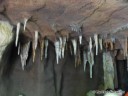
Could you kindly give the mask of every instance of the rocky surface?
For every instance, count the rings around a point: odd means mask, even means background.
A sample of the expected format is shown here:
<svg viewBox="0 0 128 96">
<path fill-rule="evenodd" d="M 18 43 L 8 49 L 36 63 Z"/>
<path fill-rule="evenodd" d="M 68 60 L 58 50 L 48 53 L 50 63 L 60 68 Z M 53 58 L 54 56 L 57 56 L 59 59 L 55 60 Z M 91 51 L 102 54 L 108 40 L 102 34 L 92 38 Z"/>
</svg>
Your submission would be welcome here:
<svg viewBox="0 0 128 96">
<path fill-rule="evenodd" d="M 70 26 L 69 25 L 73 23 L 79 24 L 83 24 L 83 32 L 84 36 L 91 35 L 95 33 L 100 33 L 102 34 L 111 33 L 117 29 L 117 28 L 126 24 L 127 24 L 128 2 L 123 0 L 76 0 L 53 0 L 55 1 L 49 0 L 21 0 L 23 1 L 17 0 L 2 0 L 1 3 L 0 10 L 1 8 L 1 12 L 5 6 L 6 10 L 6 12 L 9 18 L 14 25 L 19 22 L 23 22 L 23 19 L 32 17 L 37 21 L 30 22 L 27 24 L 29 31 L 33 33 L 35 30 L 39 30 L 44 38 L 44 36 L 55 36 L 55 34 L 52 29 L 52 24 L 56 24 L 60 26 L 57 27 L 67 30 L 70 30 Z M 3 16 L 1 14 L 1 20 Z"/>
</svg>

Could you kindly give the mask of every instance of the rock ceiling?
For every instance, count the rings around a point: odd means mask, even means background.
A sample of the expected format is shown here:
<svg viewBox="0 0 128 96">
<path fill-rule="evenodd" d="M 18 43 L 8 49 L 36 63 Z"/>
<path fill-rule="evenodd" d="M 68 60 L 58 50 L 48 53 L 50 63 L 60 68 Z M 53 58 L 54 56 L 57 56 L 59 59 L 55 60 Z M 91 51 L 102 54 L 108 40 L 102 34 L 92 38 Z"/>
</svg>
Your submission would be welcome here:
<svg viewBox="0 0 128 96">
<path fill-rule="evenodd" d="M 35 30 L 38 30 L 41 34 L 44 38 L 44 36 L 48 36 L 52 38 L 55 36 L 55 32 L 52 29 L 52 25 L 55 24 L 57 25 L 56 29 L 59 30 L 63 29 L 63 34 L 70 31 L 70 24 L 79 24 L 83 25 L 83 35 L 88 37 L 89 36 L 95 33 L 102 34 L 111 33 L 113 32 L 120 27 L 126 25 L 128 22 L 128 4 L 127 0 L 78 0 L 0 0 L 1 3 L 0 8 L 1 13 L 0 18 L 2 20 L 8 20 L 14 25 L 15 25 L 19 22 L 23 22 L 24 18 L 32 18 L 32 22 L 28 22 L 27 25 L 27 29 L 28 27 L 29 31 L 30 32 L 26 31 L 26 35 L 30 37 L 34 37 L 33 34 Z M 127 30 L 123 30 L 120 35 L 120 33 L 113 36 L 123 37 L 127 35 Z M 3 13 L 7 13 L 3 15 Z"/>
</svg>

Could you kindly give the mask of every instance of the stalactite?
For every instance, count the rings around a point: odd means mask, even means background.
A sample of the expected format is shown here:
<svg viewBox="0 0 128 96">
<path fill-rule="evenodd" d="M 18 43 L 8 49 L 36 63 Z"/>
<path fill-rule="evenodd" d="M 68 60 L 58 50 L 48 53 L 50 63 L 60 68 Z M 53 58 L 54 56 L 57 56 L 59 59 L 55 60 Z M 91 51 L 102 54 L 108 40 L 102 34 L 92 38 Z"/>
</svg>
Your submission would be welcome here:
<svg viewBox="0 0 128 96">
<path fill-rule="evenodd" d="M 59 44 L 60 42 L 59 47 L 60 45 L 59 57 L 61 60 L 62 56 L 62 50 L 63 42 L 62 37 L 59 37 Z"/>
<path fill-rule="evenodd" d="M 99 38 L 99 41 L 100 49 L 103 50 L 103 39 L 101 38 Z"/>
<path fill-rule="evenodd" d="M 90 52 L 92 52 L 92 38 L 90 36 L 89 47 Z"/>
<path fill-rule="evenodd" d="M 87 54 L 84 50 L 83 52 L 83 61 L 84 65 L 83 63 L 84 67 L 84 73 L 86 70 L 86 65 L 88 60 L 87 59 Z"/>
<path fill-rule="evenodd" d="M 17 23 L 16 36 L 15 46 L 17 47 L 19 37 L 20 27 L 20 23 Z"/>
<path fill-rule="evenodd" d="M 33 64 L 35 61 L 35 54 L 36 56 L 35 51 L 35 42 L 33 40 L 32 45 L 32 50 L 33 54 L 32 52 L 33 56 Z"/>
<path fill-rule="evenodd" d="M 27 24 L 28 19 L 24 18 L 24 32 Z"/>
<path fill-rule="evenodd" d="M 79 42 L 81 46 L 82 43 L 82 35 L 79 36 Z"/>
<path fill-rule="evenodd" d="M 77 51 L 77 41 L 74 39 L 72 39 L 72 43 L 74 51 L 74 55 L 76 55 Z"/>
<path fill-rule="evenodd" d="M 94 64 L 94 55 L 92 49 L 93 45 L 92 44 L 92 38 L 90 36 L 89 47 L 89 51 L 87 52 L 87 56 L 90 67 L 90 78 L 92 78 L 92 68 Z"/>
<path fill-rule="evenodd" d="M 121 53 L 124 55 L 124 59 L 126 59 L 127 55 L 127 38 L 123 39 L 125 40 L 119 40 L 121 45 L 122 49 Z"/>
<path fill-rule="evenodd" d="M 65 45 L 65 50 L 68 50 L 68 43 L 67 43 Z M 66 38 L 66 43 L 67 41 L 67 40 Z"/>
<path fill-rule="evenodd" d="M 127 36 L 125 39 L 125 54 L 126 58 L 128 55 L 127 50 L 128 50 L 128 46 L 127 42 L 128 44 L 127 40 Z"/>
<path fill-rule="evenodd" d="M 128 50 L 128 41 L 127 43 L 128 40 L 126 36 L 125 41 L 125 54 L 127 62 L 127 72 L 128 70 L 128 52 L 127 54 Z"/>
<path fill-rule="evenodd" d="M 21 47 L 19 42 L 18 49 L 18 55 L 20 55 Z"/>
<path fill-rule="evenodd" d="M 66 37 L 63 37 L 63 41 L 62 52 L 62 58 L 64 58 L 65 51 L 66 41 Z"/>
<path fill-rule="evenodd" d="M 54 43 L 55 47 L 56 57 L 57 65 L 59 63 L 59 59 L 60 51 L 60 43 L 61 42 L 57 41 Z"/>
<path fill-rule="evenodd" d="M 110 43 L 111 47 L 112 45 L 111 50 L 114 50 L 114 45 L 116 41 L 115 37 L 112 37 L 111 40 L 111 45 Z"/>
<path fill-rule="evenodd" d="M 104 88 L 105 90 L 109 88 L 112 89 L 114 89 L 114 69 L 113 60 L 111 55 L 110 52 L 104 52 L 103 55 L 103 63 L 104 77 Z"/>
<path fill-rule="evenodd" d="M 21 58 L 22 69 L 24 70 L 25 65 L 26 67 L 26 62 L 28 58 L 28 55 L 30 46 L 30 42 L 29 42 L 24 45 L 22 47 L 20 56 Z"/>
<path fill-rule="evenodd" d="M 94 38 L 96 49 L 96 55 L 98 55 L 98 35 L 96 34 L 95 33 Z"/>
<path fill-rule="evenodd" d="M 111 41 L 109 42 L 110 46 L 110 49 L 113 50 L 114 48 L 113 42 Z"/>
<path fill-rule="evenodd" d="M 71 24 L 70 26 L 72 31 L 80 33 L 81 31 L 81 25 L 77 24 Z"/>
<path fill-rule="evenodd" d="M 38 31 L 35 31 L 35 39 L 34 37 L 35 41 L 34 39 L 35 47 L 35 51 L 38 45 Z"/>
<path fill-rule="evenodd" d="M 43 38 L 40 42 L 41 55 L 41 60 L 43 60 L 44 48 L 44 40 Z"/>
<path fill-rule="evenodd" d="M 110 41 L 112 42 L 110 42 L 111 50 L 115 50 L 114 49 L 115 38 L 113 36 Z"/>
<path fill-rule="evenodd" d="M 34 39 L 32 43 L 32 47 L 33 55 L 33 63 L 35 60 L 36 53 L 35 52 L 38 45 L 38 31 L 35 31 L 35 34 Z"/>
<path fill-rule="evenodd" d="M 93 51 L 89 52 L 88 50 L 87 56 L 90 67 L 90 78 L 92 78 L 92 68 L 94 64 L 94 55 Z"/>
<path fill-rule="evenodd" d="M 47 58 L 47 54 L 48 46 L 49 44 L 48 39 L 45 39 L 45 58 Z"/>
</svg>

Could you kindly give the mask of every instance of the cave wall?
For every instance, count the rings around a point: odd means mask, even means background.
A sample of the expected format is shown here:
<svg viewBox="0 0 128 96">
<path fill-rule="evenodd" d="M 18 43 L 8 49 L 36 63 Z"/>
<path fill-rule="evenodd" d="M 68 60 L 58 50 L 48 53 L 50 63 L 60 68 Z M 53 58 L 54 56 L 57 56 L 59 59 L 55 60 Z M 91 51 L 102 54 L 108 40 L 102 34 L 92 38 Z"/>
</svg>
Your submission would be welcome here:
<svg viewBox="0 0 128 96">
<path fill-rule="evenodd" d="M 96 63 L 93 69 L 93 79 L 90 78 L 89 71 L 89 63 L 87 66 L 86 72 L 84 72 L 83 65 L 82 63 L 79 67 L 75 68 L 74 56 L 70 54 L 70 53 L 69 49 L 65 54 L 66 54 L 64 59 L 59 62 L 59 64 L 56 64 L 56 62 L 54 46 L 51 42 L 48 48 L 48 58 L 43 61 L 40 60 L 40 50 L 39 46 L 36 52 L 37 56 L 36 55 L 35 63 L 32 62 L 32 55 L 29 55 L 30 56 L 28 60 L 27 61 L 27 67 L 26 65 L 24 72 L 21 67 L 21 63 L 20 56 L 17 55 L 17 51 L 14 45 L 13 47 L 12 47 L 9 60 L 5 63 L 4 61 L 4 64 L 8 64 L 4 67 L 3 79 L 2 77 L 1 84 L 1 91 L 0 95 L 3 96 L 17 96 L 20 94 L 25 94 L 22 96 L 44 96 L 42 95 L 49 96 L 86 96 L 86 93 L 91 90 L 93 90 L 102 89 L 103 85 L 103 70 L 102 61 L 100 60 L 98 60 L 102 58 L 102 53 L 97 56 L 96 57 L 95 59 Z M 31 54 L 31 50 L 30 53 Z"/>
<path fill-rule="evenodd" d="M 127 25 L 127 12 L 128 6 L 127 1 L 119 0 L 112 0 L 114 1 L 108 0 L 78 0 L 80 1 L 74 0 L 53 0 L 55 1 L 49 0 L 22 0 L 24 1 L 16 0 L 0 0 L 0 20 L 6 20 L 10 22 L 14 27 L 14 34 L 15 32 L 15 27 L 18 22 L 22 22 L 25 17 L 31 20 L 27 23 L 27 30 L 21 33 L 25 36 L 24 41 L 21 37 L 20 41 L 24 42 L 26 38 L 27 39 L 31 40 L 34 38 L 34 34 L 35 30 L 38 30 L 42 38 L 47 37 L 49 40 L 50 44 L 48 48 L 48 58 L 41 61 L 40 58 L 40 49 L 39 45 L 36 51 L 36 56 L 35 63 L 32 62 L 32 49 L 30 50 L 29 57 L 27 61 L 27 65 L 24 71 L 22 70 L 20 56 L 17 55 L 17 49 L 14 44 L 14 40 L 12 45 L 9 45 L 9 51 L 5 51 L 5 56 L 1 64 L 5 66 L 3 66 L 3 71 L 1 76 L 1 80 L 0 95 L 3 96 L 17 96 L 22 93 L 26 96 L 44 96 L 42 95 L 49 96 L 85 96 L 86 92 L 93 90 L 102 89 L 103 83 L 103 71 L 102 52 L 97 56 L 95 56 L 95 65 L 93 69 L 93 79 L 89 79 L 89 65 L 87 65 L 87 69 L 84 73 L 83 66 L 83 62 L 79 67 L 75 68 L 74 56 L 71 55 L 69 50 L 66 51 L 66 55 L 64 59 L 59 62 L 59 64 L 56 64 L 56 58 L 55 53 L 54 44 L 53 44 L 56 39 L 56 31 L 55 33 L 52 27 L 52 23 L 57 25 L 56 30 L 59 30 L 61 35 L 66 35 L 70 33 L 71 38 L 79 35 L 71 32 L 70 28 L 70 24 L 74 23 L 79 25 L 83 24 L 82 31 L 82 35 L 87 39 L 95 33 L 103 35 L 110 34 L 115 37 L 119 39 L 124 39 L 127 35 L 127 29 L 123 29 L 120 33 L 116 34 L 114 32 L 123 25 Z M 120 44 L 117 44 L 116 49 L 120 48 Z M 122 59 L 121 57 L 118 58 Z"/>
</svg>

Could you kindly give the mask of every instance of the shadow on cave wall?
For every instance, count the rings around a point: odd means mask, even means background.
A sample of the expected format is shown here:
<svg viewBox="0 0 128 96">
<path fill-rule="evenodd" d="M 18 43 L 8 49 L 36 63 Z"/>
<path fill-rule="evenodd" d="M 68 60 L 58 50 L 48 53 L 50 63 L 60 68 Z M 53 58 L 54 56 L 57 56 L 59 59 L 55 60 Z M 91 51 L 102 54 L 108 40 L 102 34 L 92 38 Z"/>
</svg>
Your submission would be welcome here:
<svg viewBox="0 0 128 96">
<path fill-rule="evenodd" d="M 18 96 L 18 94 L 23 94 L 26 96 L 74 96 L 85 96 L 85 93 L 89 91 L 90 90 L 98 89 L 99 87 L 102 83 L 98 81 L 103 81 L 103 73 L 100 71 L 103 71 L 102 67 L 102 63 L 98 62 L 100 61 L 97 55 L 96 60 L 97 64 L 95 64 L 93 72 L 93 79 L 89 79 L 89 65 L 87 65 L 86 74 L 83 70 L 83 66 L 82 63 L 79 67 L 75 68 L 74 56 L 70 54 L 69 50 L 67 50 L 65 54 L 65 59 L 61 60 L 59 64 L 56 64 L 56 59 L 55 54 L 54 47 L 53 43 L 50 42 L 48 49 L 48 58 L 43 61 L 40 60 L 40 50 L 39 45 L 36 51 L 36 56 L 35 63 L 32 62 L 32 50 L 30 50 L 29 54 L 29 58 L 27 62 L 27 65 L 24 71 L 22 70 L 21 65 L 20 56 L 17 55 L 17 49 L 14 44 L 14 43 L 8 46 L 7 50 L 4 54 L 1 64 L 0 92 L 0 96 Z M 101 53 L 99 56 L 102 57 Z"/>
<path fill-rule="evenodd" d="M 79 67 L 75 68 L 74 56 L 70 54 L 69 50 L 67 50 L 65 54 L 65 58 L 60 61 L 59 64 L 56 64 L 56 60 L 54 46 L 52 42 L 50 42 L 48 49 L 48 58 L 43 60 L 42 62 L 40 59 L 40 50 L 39 45 L 36 51 L 36 56 L 35 63 L 32 62 L 32 51 L 30 48 L 29 57 L 29 58 L 27 62 L 27 66 L 26 66 L 24 71 L 22 70 L 21 65 L 20 56 L 17 55 L 17 49 L 13 43 L 10 44 L 4 54 L 3 58 L 1 62 L 0 73 L 1 76 L 0 81 L 0 96 L 17 96 L 20 94 L 24 94 L 24 96 L 85 96 L 86 92 L 93 90 L 102 89 L 103 85 L 103 74 L 102 57 L 102 53 L 95 57 L 95 62 L 96 62 L 93 68 L 93 79 L 89 79 L 89 64 L 87 64 L 87 68 L 85 73 L 83 69 L 83 65 L 82 63 Z M 123 90 L 127 90 L 128 86 L 125 86 L 128 79 L 127 78 L 127 73 L 124 68 L 126 68 L 126 62 L 124 61 L 117 61 L 117 68 L 119 84 L 119 88 L 122 88 Z"/>
</svg>

